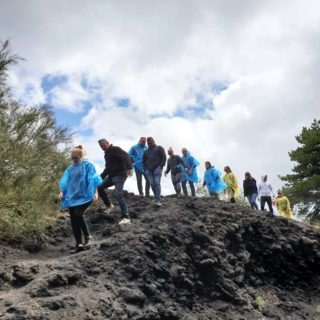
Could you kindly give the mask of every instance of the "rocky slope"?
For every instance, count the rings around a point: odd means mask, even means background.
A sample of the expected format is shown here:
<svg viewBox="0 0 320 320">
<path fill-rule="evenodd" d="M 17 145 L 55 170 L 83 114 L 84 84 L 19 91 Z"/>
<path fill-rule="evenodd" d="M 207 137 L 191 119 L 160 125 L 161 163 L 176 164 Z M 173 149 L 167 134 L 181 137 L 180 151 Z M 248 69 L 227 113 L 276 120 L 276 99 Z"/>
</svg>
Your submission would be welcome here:
<svg viewBox="0 0 320 320">
<path fill-rule="evenodd" d="M 119 212 L 118 206 L 110 215 L 105 215 L 97 204 L 87 214 L 90 229 L 95 240 L 90 249 L 76 254 L 69 254 L 73 242 L 68 214 L 63 214 L 48 231 L 46 243 L 40 248 L 35 245 L 29 245 L 22 249 L 1 245 L 0 250 L 0 319 L 78 319 L 191 320 L 228 319 L 232 320 L 287 319 L 320 319 L 320 233 L 314 229 L 299 223 L 276 217 L 268 217 L 265 213 L 211 199 L 198 198 L 187 201 L 165 196 L 162 208 L 155 208 L 150 200 L 126 194 L 132 219 L 132 225 L 118 226 Z"/>
</svg>

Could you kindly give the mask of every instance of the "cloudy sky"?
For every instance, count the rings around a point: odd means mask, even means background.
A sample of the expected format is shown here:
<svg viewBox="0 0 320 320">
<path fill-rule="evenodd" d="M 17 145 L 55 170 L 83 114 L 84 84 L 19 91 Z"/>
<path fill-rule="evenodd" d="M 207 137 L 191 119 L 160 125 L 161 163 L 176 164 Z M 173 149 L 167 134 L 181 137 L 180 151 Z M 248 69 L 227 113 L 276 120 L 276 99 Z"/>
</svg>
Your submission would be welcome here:
<svg viewBox="0 0 320 320">
<path fill-rule="evenodd" d="M 87 151 L 87 157 L 101 169 L 103 154 L 96 142 L 101 136 L 126 150 L 142 136 L 153 136 L 157 143 L 166 149 L 171 145 L 179 155 L 182 147 L 187 147 L 201 164 L 199 171 L 203 174 L 203 162 L 209 160 L 220 170 L 228 164 L 241 181 L 246 170 L 258 179 L 267 172 L 276 189 L 282 184 L 276 176 L 290 173 L 292 165 L 287 153 L 297 146 L 295 138 L 303 126 L 309 126 L 314 118 L 320 118 L 320 1 L 316 0 L 207 0 L 165 0 L 161 1 L 143 0 L 72 0 L 64 1 L 42 0 L 0 0 L 0 40 L 11 40 L 12 51 L 26 59 L 11 71 L 12 93 L 24 104 L 50 104 L 54 109 L 59 124 L 69 127 L 75 135 L 75 143 L 81 143 Z M 169 178 L 163 178 L 164 193 L 173 192 Z M 130 177 L 126 187 L 135 192 L 135 179 Z"/>
</svg>

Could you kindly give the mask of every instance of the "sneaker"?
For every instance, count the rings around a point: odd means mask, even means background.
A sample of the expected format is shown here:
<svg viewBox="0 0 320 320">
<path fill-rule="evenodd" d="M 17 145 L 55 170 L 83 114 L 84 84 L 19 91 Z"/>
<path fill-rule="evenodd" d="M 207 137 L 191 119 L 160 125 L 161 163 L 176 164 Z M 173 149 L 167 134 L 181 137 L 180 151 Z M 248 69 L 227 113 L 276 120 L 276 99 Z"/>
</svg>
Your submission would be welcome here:
<svg viewBox="0 0 320 320">
<path fill-rule="evenodd" d="M 159 201 L 157 201 L 153 204 L 159 207 L 161 206 L 161 202 Z"/>
<path fill-rule="evenodd" d="M 110 214 L 113 209 L 114 209 L 114 206 L 111 202 L 110 206 L 106 207 L 105 211 L 103 211 L 107 214 Z"/>
<path fill-rule="evenodd" d="M 87 247 L 85 246 L 90 246 L 92 242 L 93 238 L 90 234 L 89 236 L 87 236 L 85 237 L 85 241 L 84 246 Z"/>
<path fill-rule="evenodd" d="M 119 225 L 126 224 L 131 224 L 131 220 L 127 218 L 122 218 L 119 223 Z"/>
<path fill-rule="evenodd" d="M 84 248 L 82 244 L 77 244 L 75 250 L 75 252 L 80 252 L 84 250 Z"/>
</svg>

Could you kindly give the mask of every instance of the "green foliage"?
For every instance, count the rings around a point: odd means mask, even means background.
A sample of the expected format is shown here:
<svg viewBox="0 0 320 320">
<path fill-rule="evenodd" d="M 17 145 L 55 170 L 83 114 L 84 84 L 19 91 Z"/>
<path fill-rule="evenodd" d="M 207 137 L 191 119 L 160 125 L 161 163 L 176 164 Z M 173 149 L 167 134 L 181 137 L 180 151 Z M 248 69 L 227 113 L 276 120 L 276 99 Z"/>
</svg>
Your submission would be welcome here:
<svg viewBox="0 0 320 320">
<path fill-rule="evenodd" d="M 293 169 L 293 173 L 282 177 L 280 179 L 287 182 L 283 190 L 290 198 L 291 202 L 294 204 L 300 204 L 300 211 L 305 214 L 313 205 L 313 213 L 314 217 L 319 216 L 320 200 L 320 121 L 315 119 L 309 128 L 303 127 L 302 132 L 295 138 L 300 145 L 297 149 L 289 152 L 290 159 L 296 163 Z"/>
<path fill-rule="evenodd" d="M 0 50 L 0 92 L 7 94 L 0 95 L 0 214 L 0 237 L 5 240 L 32 238 L 39 237 L 48 221 L 48 215 L 52 214 L 57 209 L 56 199 L 58 180 L 67 164 L 66 152 L 70 137 L 66 130 L 57 126 L 53 113 L 48 106 L 34 107 L 22 107 L 8 95 L 8 89 L 6 83 L 6 73 L 10 65 L 16 63 L 16 56 L 10 56 L 8 45 L 6 41 Z"/>
</svg>

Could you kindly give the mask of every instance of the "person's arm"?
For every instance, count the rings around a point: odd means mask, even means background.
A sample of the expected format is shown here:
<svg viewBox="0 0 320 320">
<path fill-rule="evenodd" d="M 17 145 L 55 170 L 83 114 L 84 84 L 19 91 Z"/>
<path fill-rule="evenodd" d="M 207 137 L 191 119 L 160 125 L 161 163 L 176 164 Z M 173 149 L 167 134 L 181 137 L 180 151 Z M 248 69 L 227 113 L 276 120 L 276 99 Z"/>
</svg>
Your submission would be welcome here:
<svg viewBox="0 0 320 320">
<path fill-rule="evenodd" d="M 134 158 L 135 153 L 135 149 L 133 145 L 128 152 L 128 154 L 130 157 L 133 163 L 134 163 L 134 160 L 135 156 Z"/>
<path fill-rule="evenodd" d="M 247 188 L 245 182 L 246 181 L 243 181 L 243 185 L 244 197 L 248 196 L 247 195 Z"/>
<path fill-rule="evenodd" d="M 164 174 L 165 174 L 165 176 L 170 172 L 171 168 L 169 160 L 167 162 L 167 166 L 166 170 Z"/>
<path fill-rule="evenodd" d="M 160 163 L 160 167 L 163 168 L 165 166 L 166 162 L 166 155 L 164 149 L 161 147 L 159 147 Z"/>
<path fill-rule="evenodd" d="M 62 199 L 64 195 L 67 190 L 68 185 L 69 181 L 69 173 L 71 165 L 64 171 L 64 173 L 59 182 L 59 187 L 60 191 L 58 195 L 58 197 L 60 200 Z"/>
</svg>

